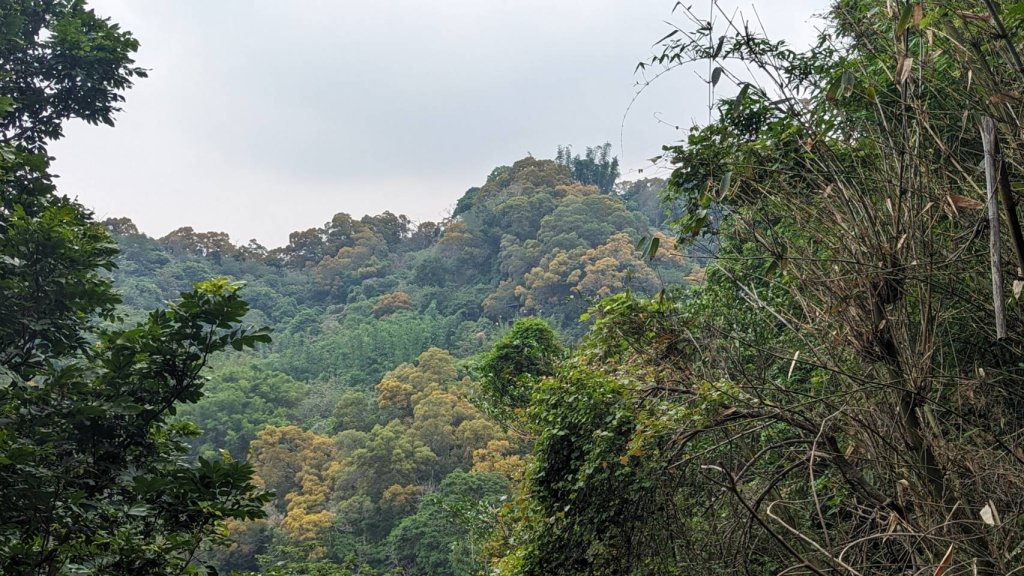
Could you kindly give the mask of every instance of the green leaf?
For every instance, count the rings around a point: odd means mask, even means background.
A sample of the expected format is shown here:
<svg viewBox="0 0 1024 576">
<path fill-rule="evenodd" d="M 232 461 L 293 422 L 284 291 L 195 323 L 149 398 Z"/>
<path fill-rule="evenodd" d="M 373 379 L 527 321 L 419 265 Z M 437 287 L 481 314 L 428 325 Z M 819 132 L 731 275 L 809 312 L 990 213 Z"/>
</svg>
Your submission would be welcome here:
<svg viewBox="0 0 1024 576">
<path fill-rule="evenodd" d="M 895 34 L 896 39 L 898 40 L 902 39 L 903 35 L 910 24 L 914 11 L 915 3 L 908 3 L 901 12 L 896 25 Z"/>
<path fill-rule="evenodd" d="M 152 515 L 152 510 L 149 506 L 143 505 L 137 505 L 130 508 L 126 513 L 130 516 L 142 517 Z"/>
<path fill-rule="evenodd" d="M 716 86 L 720 80 L 723 72 L 723 67 L 715 67 L 712 72 L 711 81 L 712 86 Z"/>
<path fill-rule="evenodd" d="M 660 245 L 660 240 L 657 236 L 651 239 L 649 248 L 647 252 L 647 256 L 649 260 L 653 260 L 657 253 L 658 249 Z"/>
<path fill-rule="evenodd" d="M 673 37 L 681 31 L 679 29 L 675 29 L 654 43 L 654 45 L 657 45 Z"/>
<path fill-rule="evenodd" d="M 724 47 L 725 42 L 726 38 L 723 34 L 719 39 L 717 44 L 710 57 L 712 59 L 718 58 L 721 54 Z"/>
<path fill-rule="evenodd" d="M 741 88 L 737 96 L 733 101 L 730 113 L 734 117 L 738 116 L 741 110 L 750 88 L 750 83 L 744 83 Z"/>
</svg>

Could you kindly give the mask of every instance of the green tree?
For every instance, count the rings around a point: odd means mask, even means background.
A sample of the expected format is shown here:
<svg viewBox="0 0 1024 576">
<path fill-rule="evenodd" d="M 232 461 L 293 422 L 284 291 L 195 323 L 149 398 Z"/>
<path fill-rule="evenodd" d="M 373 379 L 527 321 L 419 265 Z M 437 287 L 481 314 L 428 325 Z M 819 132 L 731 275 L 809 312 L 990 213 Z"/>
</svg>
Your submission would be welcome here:
<svg viewBox="0 0 1024 576">
<path fill-rule="evenodd" d="M 485 566 L 482 556 L 482 543 L 493 526 L 499 499 L 507 494 L 509 480 L 497 474 L 475 474 L 456 471 L 446 477 L 435 493 L 428 496 L 419 503 L 415 513 L 403 519 L 391 532 L 388 538 L 391 561 L 409 576 L 467 576 L 481 573 Z"/>
<path fill-rule="evenodd" d="M 260 517 L 267 497 L 251 483 L 252 468 L 234 460 L 201 460 L 193 466 L 182 463 L 187 448 L 182 440 L 195 431 L 193 426 L 173 422 L 177 405 L 199 400 L 204 382 L 201 371 L 210 355 L 228 347 L 239 349 L 270 340 L 264 331 L 251 331 L 237 327 L 247 308 L 234 287 L 225 281 L 203 283 L 168 310 L 153 312 L 145 322 L 133 328 L 78 333 L 77 350 L 36 344 L 28 355 L 9 353 L 19 342 L 2 341 L 6 361 L 0 372 L 0 496 L 8 505 L 0 513 L 0 564 L 6 574 L 61 573 L 72 570 L 87 574 L 128 573 L 161 574 L 195 570 L 189 566 L 202 542 L 215 538 L 220 521 L 230 518 L 244 519 Z"/>
<path fill-rule="evenodd" d="M 574 179 L 582 184 L 596 186 L 603 194 L 610 194 L 620 174 L 618 157 L 611 157 L 611 143 L 606 143 L 599 146 L 586 148 L 585 156 L 573 155 L 571 146 L 558 147 L 555 161 L 570 170 Z"/>
<path fill-rule="evenodd" d="M 258 432 L 269 425 L 283 426 L 297 419 L 296 409 L 307 390 L 307 386 L 279 372 L 261 369 L 249 363 L 234 363 L 214 370 L 204 389 L 204 396 L 195 404 L 184 406 L 179 412 L 180 417 L 194 423 L 201 429 L 202 434 L 193 440 L 194 452 L 208 457 L 220 450 L 227 450 L 234 458 L 245 459 L 251 442 Z"/>
<path fill-rule="evenodd" d="M 586 194 L 569 196 L 549 215 L 542 220 L 537 235 L 537 240 L 546 246 L 568 249 L 580 246 L 587 248 L 592 248 L 603 244 L 615 233 L 627 233 L 636 238 L 646 235 L 647 229 L 646 219 L 638 214 L 629 212 L 620 199 L 590 193 Z M 565 238 L 572 238 L 567 245 Z"/>
<path fill-rule="evenodd" d="M 191 226 L 176 229 L 157 241 L 171 254 L 188 255 L 207 258 L 219 264 L 224 257 L 237 254 L 238 250 L 231 242 L 228 234 L 221 232 L 195 232 Z"/>
<path fill-rule="evenodd" d="M 524 408 L 528 403 L 534 386 L 542 379 L 554 374 L 556 363 L 563 352 L 557 336 L 546 322 L 533 318 L 527 318 L 516 322 L 510 330 L 500 338 L 490 351 L 485 354 L 478 367 L 481 381 L 481 389 L 496 408 Z"/>
<path fill-rule="evenodd" d="M 43 151 L 46 142 L 62 138 L 64 121 L 78 118 L 92 124 L 113 124 L 113 117 L 123 99 L 122 92 L 131 86 L 133 79 L 146 76 L 145 70 L 134 65 L 132 57 L 139 45 L 132 35 L 107 19 L 99 17 L 80 0 L 65 0 L 41 3 L 33 0 L 9 0 L 0 6 L 0 96 L 0 145 L 20 147 L 33 152 Z"/>
<path fill-rule="evenodd" d="M 204 382 L 201 371 L 210 355 L 229 347 L 240 350 L 270 340 L 266 330 L 242 329 L 238 324 L 249 308 L 229 281 L 201 283 L 168 309 L 154 312 L 135 327 L 99 329 L 99 321 L 113 321 L 117 299 L 108 276 L 117 250 L 105 232 L 81 206 L 55 194 L 45 152 L 46 143 L 62 136 L 61 124 L 71 118 L 109 124 L 133 78 L 145 75 L 130 59 L 138 45 L 131 35 L 90 11 L 83 2 L 14 2 L 0 5 L 0 305 L 0 496 L 6 504 L 0 514 L 0 571 L 6 574 L 194 573 L 193 558 L 202 543 L 217 539 L 222 520 L 259 517 L 267 497 L 252 484 L 249 465 L 228 459 L 184 464 L 185 439 L 195 428 L 172 420 L 178 405 L 200 399 Z"/>
</svg>

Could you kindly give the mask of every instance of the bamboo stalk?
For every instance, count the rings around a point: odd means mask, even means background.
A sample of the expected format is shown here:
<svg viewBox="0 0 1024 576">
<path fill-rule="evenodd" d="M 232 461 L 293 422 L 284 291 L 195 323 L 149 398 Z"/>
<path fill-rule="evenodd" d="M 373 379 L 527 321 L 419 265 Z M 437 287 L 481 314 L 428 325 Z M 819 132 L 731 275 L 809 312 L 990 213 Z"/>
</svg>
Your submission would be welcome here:
<svg viewBox="0 0 1024 576">
<path fill-rule="evenodd" d="M 1010 238 L 1013 242 L 1015 252 L 1017 256 L 1017 278 L 1024 277 L 1024 235 L 1022 231 L 1016 203 L 1012 190 L 1009 177 L 1009 168 L 1004 159 L 1000 157 L 998 162 L 999 172 L 999 192 L 1006 212 Z"/>
<path fill-rule="evenodd" d="M 1004 339 L 1007 335 L 1007 328 L 1000 253 L 1000 227 L 998 205 L 997 187 L 999 175 L 996 164 L 996 159 L 999 153 L 999 147 L 994 120 L 988 116 L 982 119 L 981 133 L 984 150 L 984 160 L 986 176 L 987 202 L 990 236 L 990 252 L 992 289 L 997 339 Z"/>
<path fill-rule="evenodd" d="M 1000 17 L 999 12 L 992 0 L 985 0 L 986 9 L 991 17 L 993 26 L 997 32 L 998 38 L 1002 39 L 1018 73 L 1024 76 L 1024 64 L 1018 51 Z"/>
</svg>

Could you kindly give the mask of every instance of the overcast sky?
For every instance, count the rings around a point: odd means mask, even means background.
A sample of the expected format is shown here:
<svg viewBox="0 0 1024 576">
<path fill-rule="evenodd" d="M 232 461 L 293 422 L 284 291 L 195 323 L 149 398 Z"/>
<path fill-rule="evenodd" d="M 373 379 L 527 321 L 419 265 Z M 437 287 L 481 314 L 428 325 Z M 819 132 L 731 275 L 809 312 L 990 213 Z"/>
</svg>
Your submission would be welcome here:
<svg viewBox="0 0 1024 576">
<path fill-rule="evenodd" d="M 706 117 L 707 90 L 694 69 L 666 75 L 646 90 L 625 115 L 637 89 L 636 63 L 651 55 L 652 44 L 670 30 L 672 0 L 90 0 L 91 6 L 133 32 L 142 44 L 136 61 L 151 72 L 130 91 L 116 128 L 70 125 L 65 139 L 51 148 L 62 191 L 95 210 L 98 218 L 129 216 L 147 234 L 159 237 L 180 226 L 228 232 L 236 243 L 253 238 L 270 247 L 286 244 L 289 232 L 321 225 L 339 211 L 359 216 L 390 210 L 420 221 L 442 219 L 466 189 L 484 182 L 491 169 L 529 155 L 552 158 L 559 144 L 570 144 L 580 153 L 587 146 L 611 141 L 629 179 L 666 143 L 679 140 L 688 126 Z M 752 17 L 754 4 L 771 36 L 806 44 L 814 35 L 813 15 L 824 9 L 826 0 L 750 0 L 731 3 Z"/>
</svg>

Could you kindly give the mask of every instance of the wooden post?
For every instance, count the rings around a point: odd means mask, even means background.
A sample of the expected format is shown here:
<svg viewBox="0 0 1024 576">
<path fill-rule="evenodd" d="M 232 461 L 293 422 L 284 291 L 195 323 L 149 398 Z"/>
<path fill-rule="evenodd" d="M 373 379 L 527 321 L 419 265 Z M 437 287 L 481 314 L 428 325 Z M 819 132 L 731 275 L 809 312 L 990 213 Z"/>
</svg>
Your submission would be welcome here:
<svg viewBox="0 0 1024 576">
<path fill-rule="evenodd" d="M 990 254 L 992 287 L 997 339 L 1004 339 L 1007 335 L 1006 315 L 1000 254 L 1000 229 L 997 188 L 999 177 L 996 161 L 999 154 L 999 147 L 994 119 L 987 117 L 982 119 L 981 133 L 984 150 L 984 160 L 986 176 L 987 204 L 990 234 Z"/>
</svg>

